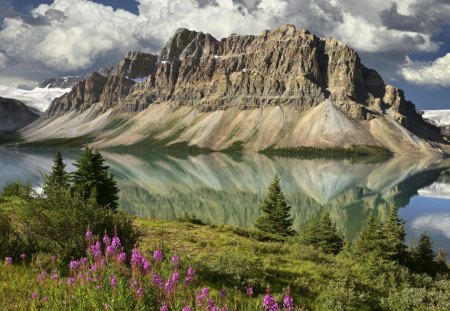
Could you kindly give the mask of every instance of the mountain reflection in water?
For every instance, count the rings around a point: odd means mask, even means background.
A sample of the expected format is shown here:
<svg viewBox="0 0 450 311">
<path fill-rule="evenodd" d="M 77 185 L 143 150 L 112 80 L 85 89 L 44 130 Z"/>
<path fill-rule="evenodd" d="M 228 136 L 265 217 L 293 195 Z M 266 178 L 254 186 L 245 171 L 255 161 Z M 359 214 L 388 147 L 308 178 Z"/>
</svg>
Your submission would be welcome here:
<svg viewBox="0 0 450 311">
<path fill-rule="evenodd" d="M 150 152 L 129 153 L 101 151 L 117 181 L 120 192 L 120 206 L 124 211 L 138 216 L 162 219 L 180 219 L 187 213 L 211 224 L 228 224 L 245 227 L 252 227 L 259 214 L 259 205 L 274 175 L 280 176 L 286 197 L 291 206 L 295 229 L 299 230 L 312 217 L 319 215 L 323 209 L 328 209 L 338 227 L 350 240 L 355 237 L 371 210 L 386 216 L 390 207 L 407 207 L 399 213 L 407 220 L 407 229 L 416 231 L 434 219 L 425 205 L 414 213 L 416 218 L 411 218 L 407 211 L 411 199 L 421 193 L 430 196 L 435 187 L 440 194 L 434 200 L 446 208 L 442 200 L 449 202 L 446 216 L 450 213 L 450 201 L 444 198 L 450 194 L 442 189 L 450 189 L 449 167 L 450 160 L 435 161 L 431 159 L 400 157 L 395 157 L 383 162 L 319 159 L 303 159 L 265 156 L 257 154 L 240 156 L 221 153 L 214 153 L 195 155 L 173 155 Z M 30 182 L 37 187 L 40 178 L 39 169 L 45 171 L 50 169 L 55 150 L 28 150 L 16 151 L 0 150 L 0 188 L 9 182 L 19 179 Z M 439 246 L 450 249 L 450 233 L 447 237 L 437 227 Z M 71 164 L 79 155 L 79 150 L 66 151 L 62 152 L 69 165 L 69 170 L 74 168 Z M 429 221 L 421 220 L 425 215 Z M 444 226 L 441 221 L 438 226 Z"/>
</svg>

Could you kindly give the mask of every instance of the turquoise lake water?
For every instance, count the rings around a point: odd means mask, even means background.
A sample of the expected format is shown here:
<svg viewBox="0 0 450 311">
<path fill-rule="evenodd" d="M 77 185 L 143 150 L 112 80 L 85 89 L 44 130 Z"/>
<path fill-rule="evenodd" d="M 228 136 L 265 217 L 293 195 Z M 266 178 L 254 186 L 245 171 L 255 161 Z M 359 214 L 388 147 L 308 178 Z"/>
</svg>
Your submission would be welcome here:
<svg viewBox="0 0 450 311">
<path fill-rule="evenodd" d="M 424 230 L 432 236 L 435 249 L 444 248 L 450 251 L 450 160 L 438 161 L 404 157 L 396 157 L 383 162 L 354 160 L 305 159 L 217 153 L 193 155 L 185 154 L 167 154 L 143 151 L 133 153 L 102 151 L 116 179 L 120 190 L 120 205 L 123 210 L 133 215 L 163 219 L 178 219 L 189 213 L 209 224 L 228 224 L 244 227 L 252 227 L 259 214 L 258 206 L 275 173 L 280 175 L 284 192 L 291 206 L 295 229 L 300 230 L 310 218 L 319 214 L 327 208 L 338 227 L 350 240 L 356 237 L 370 211 L 385 215 L 391 207 L 398 208 L 399 214 L 406 222 L 408 242 L 414 241 Z M 50 170 L 55 150 L 23 149 L 18 150 L 0 149 L 0 190 L 8 183 L 18 180 L 31 183 L 32 187 L 39 188 L 42 172 Z M 79 154 L 79 150 L 66 150 L 62 153 L 68 163 L 68 170 L 74 169 L 72 164 Z"/>
</svg>

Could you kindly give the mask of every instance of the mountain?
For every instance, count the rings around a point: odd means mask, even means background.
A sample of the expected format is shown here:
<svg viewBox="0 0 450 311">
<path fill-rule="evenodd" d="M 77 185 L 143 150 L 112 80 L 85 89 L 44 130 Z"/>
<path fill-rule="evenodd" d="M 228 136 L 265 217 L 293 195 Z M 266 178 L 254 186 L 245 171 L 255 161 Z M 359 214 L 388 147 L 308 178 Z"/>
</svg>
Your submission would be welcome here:
<svg viewBox="0 0 450 311">
<path fill-rule="evenodd" d="M 218 40 L 208 34 L 180 28 L 169 40 L 159 55 L 131 52 L 107 76 L 97 73 L 90 74 L 68 93 L 54 100 L 43 118 L 21 131 L 27 141 L 88 135 L 92 138 L 92 144 L 98 147 L 139 144 L 167 146 L 181 144 L 214 150 L 223 150 L 238 145 L 250 153 L 267 149 L 288 149 L 306 147 L 326 148 L 349 147 L 354 145 L 379 147 L 400 154 L 423 154 L 442 155 L 450 149 L 442 138 L 439 128 L 425 121 L 412 103 L 406 100 L 402 90 L 386 84 L 377 72 L 364 66 L 356 52 L 344 43 L 332 38 L 320 38 L 303 29 L 287 25 L 254 36 L 234 35 Z"/>
<path fill-rule="evenodd" d="M 39 118 L 39 113 L 35 110 L 27 106 L 23 103 L 17 100 L 0 97 L 0 132 L 9 132 L 14 131 L 23 127 L 31 123 Z"/>
<path fill-rule="evenodd" d="M 450 110 L 424 110 L 422 115 L 424 119 L 426 119 L 430 121 L 434 124 L 441 128 L 441 132 L 445 137 L 450 138 Z"/>
</svg>

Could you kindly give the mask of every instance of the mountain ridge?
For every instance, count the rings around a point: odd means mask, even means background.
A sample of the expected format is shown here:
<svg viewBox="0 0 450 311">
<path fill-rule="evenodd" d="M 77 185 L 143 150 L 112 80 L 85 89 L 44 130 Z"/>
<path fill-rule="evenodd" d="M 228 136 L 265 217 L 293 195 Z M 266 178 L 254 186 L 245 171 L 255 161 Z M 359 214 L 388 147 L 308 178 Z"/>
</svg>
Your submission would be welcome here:
<svg viewBox="0 0 450 311">
<path fill-rule="evenodd" d="M 362 65 L 357 53 L 342 42 L 332 38 L 320 38 L 303 29 L 288 25 L 265 31 L 257 36 L 242 36 L 234 35 L 218 40 L 208 34 L 179 28 L 169 40 L 159 56 L 145 53 L 130 52 L 120 64 L 113 69 L 108 77 L 93 72 L 67 94 L 54 100 L 46 113 L 47 120 L 41 120 L 23 132 L 27 140 L 45 139 L 44 130 L 53 120 L 63 117 L 69 113 L 79 115 L 90 109 L 88 122 L 107 113 L 113 116 L 129 119 L 126 128 L 96 132 L 93 144 L 102 147 L 135 143 L 148 137 L 156 139 L 168 139 L 169 143 L 184 142 L 190 145 L 216 150 L 222 150 L 241 141 L 245 150 L 256 151 L 269 148 L 313 146 L 331 148 L 338 146 L 362 145 L 366 143 L 388 149 L 396 153 L 411 153 L 444 154 L 447 147 L 439 132 L 438 128 L 424 121 L 412 103 L 406 100 L 402 90 L 386 84 L 377 72 Z M 329 136 L 327 142 L 320 137 L 312 137 L 306 141 L 298 138 L 292 130 L 309 110 L 322 105 L 330 107 L 330 103 L 344 113 L 339 115 L 341 122 L 350 125 Z M 341 140 L 340 135 L 352 132 L 352 122 L 360 123 L 359 139 Z M 274 120 L 280 117 L 275 107 L 296 115 L 283 124 Z M 273 114 L 273 120 L 266 120 L 262 110 Z M 67 130 L 65 136 L 76 135 L 80 132 Z M 41 136 L 31 133 L 33 128 L 41 130 Z M 312 127 L 311 123 L 304 123 L 299 129 Z M 239 113 L 247 111 L 250 119 Z M 239 123 L 234 122 L 233 118 L 241 118 Z M 215 137 L 212 132 L 223 133 Z M 264 131 L 271 135 L 264 137 Z M 310 119 L 320 120 L 319 116 Z M 220 118 L 227 117 L 229 122 Z"/>
</svg>

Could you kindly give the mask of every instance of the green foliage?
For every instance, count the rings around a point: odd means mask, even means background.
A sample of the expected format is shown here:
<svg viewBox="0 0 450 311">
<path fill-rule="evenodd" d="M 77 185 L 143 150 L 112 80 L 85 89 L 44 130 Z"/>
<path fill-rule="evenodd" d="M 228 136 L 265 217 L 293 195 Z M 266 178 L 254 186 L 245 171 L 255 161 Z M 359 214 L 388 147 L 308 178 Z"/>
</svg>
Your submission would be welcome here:
<svg viewBox="0 0 450 311">
<path fill-rule="evenodd" d="M 72 173 L 72 187 L 75 192 L 79 192 L 84 199 L 86 200 L 92 196 L 94 196 L 99 205 L 114 210 L 118 208 L 118 189 L 115 181 L 112 175 L 108 171 L 109 167 L 104 164 L 104 159 L 98 151 L 93 151 L 93 149 L 86 147 L 84 151 L 75 165 L 77 167 L 76 171 Z"/>
<path fill-rule="evenodd" d="M 16 197 L 27 198 L 31 195 L 32 189 L 31 185 L 27 184 L 25 185 L 23 184 L 19 181 L 12 183 L 4 187 L 3 192 L 1 195 L 4 197 Z"/>
<path fill-rule="evenodd" d="M 375 253 L 379 257 L 383 257 L 383 246 L 384 240 L 383 229 L 383 225 L 380 218 L 374 216 L 373 213 L 370 213 L 363 228 L 362 229 L 357 240 L 356 240 L 353 248 L 355 253 L 359 256 L 366 256 L 371 253 Z"/>
<path fill-rule="evenodd" d="M 281 188 L 279 176 L 277 174 L 270 185 L 268 194 L 263 201 L 260 207 L 262 213 L 256 222 L 255 227 L 262 231 L 274 234 L 278 234 L 284 236 L 290 235 L 292 232 L 291 228 L 293 221 L 290 215 L 290 207 L 287 203 Z"/>
<path fill-rule="evenodd" d="M 33 247 L 36 251 L 54 254 L 65 261 L 73 256 L 80 257 L 84 252 L 85 239 L 83 234 L 88 226 L 96 236 L 101 236 L 107 231 L 110 235 L 114 234 L 115 228 L 122 238 L 123 245 L 128 251 L 136 243 L 140 233 L 133 228 L 132 219 L 123 213 L 101 208 L 93 197 L 87 200 L 77 193 L 73 193 L 68 189 L 57 186 L 47 186 L 45 195 L 38 196 L 29 202 L 25 202 L 23 206 L 17 214 L 17 218 L 23 225 L 28 241 L 33 241 Z"/>
<path fill-rule="evenodd" d="M 58 151 L 54 158 L 54 163 L 52 168 L 52 172 L 45 178 L 44 185 L 44 191 L 47 186 L 55 186 L 60 187 L 67 188 L 69 184 L 69 175 L 66 171 L 66 164 L 64 163 L 62 155 L 60 151 Z"/>
<path fill-rule="evenodd" d="M 318 217 L 309 222 L 300 235 L 301 242 L 307 245 L 311 245 L 327 253 L 331 253 L 336 254 L 340 252 L 343 248 L 344 242 L 344 237 L 338 232 L 336 228 L 336 224 L 332 222 L 329 212 L 325 210 L 320 217 Z"/>
<path fill-rule="evenodd" d="M 382 244 L 383 248 L 383 256 L 387 259 L 394 260 L 403 264 L 404 264 L 407 256 L 407 248 L 405 243 L 406 231 L 404 225 L 404 221 L 399 218 L 396 210 L 392 208 L 386 221 L 384 224 L 384 240 Z"/>
</svg>

